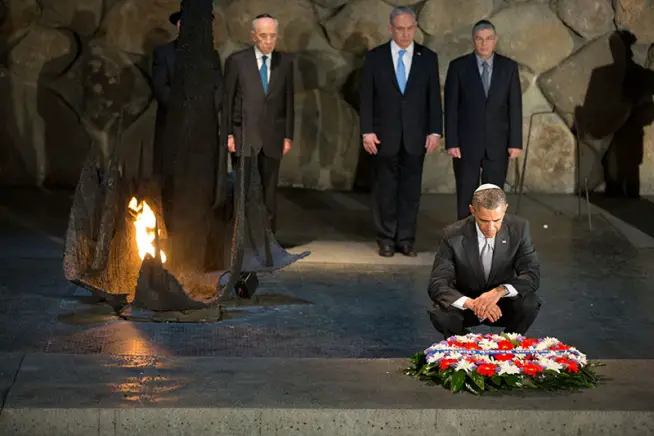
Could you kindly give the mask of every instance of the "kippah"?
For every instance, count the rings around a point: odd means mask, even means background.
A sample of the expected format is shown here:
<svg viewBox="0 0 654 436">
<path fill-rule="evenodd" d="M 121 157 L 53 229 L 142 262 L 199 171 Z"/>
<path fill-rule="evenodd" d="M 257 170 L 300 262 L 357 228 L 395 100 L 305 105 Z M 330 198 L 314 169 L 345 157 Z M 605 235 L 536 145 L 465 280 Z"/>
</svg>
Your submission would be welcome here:
<svg viewBox="0 0 654 436">
<path fill-rule="evenodd" d="M 491 189 L 502 189 L 497 186 L 498 185 L 490 184 L 483 184 L 480 186 L 474 191 L 475 193 L 481 191 Z"/>
</svg>

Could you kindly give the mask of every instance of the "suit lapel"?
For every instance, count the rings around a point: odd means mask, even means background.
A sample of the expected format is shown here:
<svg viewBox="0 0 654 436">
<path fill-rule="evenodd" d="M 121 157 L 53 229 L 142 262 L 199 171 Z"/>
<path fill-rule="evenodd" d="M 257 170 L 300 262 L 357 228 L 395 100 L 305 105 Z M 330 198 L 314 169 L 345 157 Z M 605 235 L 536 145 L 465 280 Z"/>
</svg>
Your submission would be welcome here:
<svg viewBox="0 0 654 436">
<path fill-rule="evenodd" d="M 270 77 L 268 85 L 268 92 L 266 96 L 270 95 L 273 88 L 272 87 L 277 83 L 279 74 L 280 53 L 276 52 L 273 52 L 271 57 L 270 66 Z M 263 90 L 263 85 L 262 88 Z"/>
<path fill-rule="evenodd" d="M 414 42 L 414 51 L 411 63 L 411 68 L 407 79 L 406 90 L 410 87 L 412 82 L 416 81 L 415 77 L 418 73 L 422 65 L 422 46 L 421 46 Z"/>
<path fill-rule="evenodd" d="M 471 218 L 467 224 L 464 233 L 463 243 L 464 247 L 464 251 L 469 261 L 475 276 L 479 282 L 480 288 L 484 288 L 486 281 L 484 277 L 483 268 L 480 258 L 478 237 L 476 229 L 475 221 Z"/>
<path fill-rule="evenodd" d="M 384 65 L 391 77 L 394 85 L 397 90 L 400 91 L 399 85 L 397 81 L 397 78 L 395 70 L 395 66 L 393 62 L 393 59 L 390 42 L 385 45 L 385 56 L 386 60 L 384 61 Z"/>
<path fill-rule="evenodd" d="M 258 90 L 260 90 L 261 94 L 265 96 L 265 93 L 263 87 L 256 57 L 256 52 L 255 52 L 254 45 L 250 50 L 250 54 L 247 58 L 247 65 L 245 69 L 246 71 L 251 72 L 251 76 L 250 80 L 254 81 L 259 84 L 256 85 Z"/>
<path fill-rule="evenodd" d="M 477 88 L 477 92 L 486 100 L 486 96 L 484 90 L 480 72 L 475 53 L 474 52 L 470 55 L 468 67 L 470 75 L 475 87 Z"/>
<path fill-rule="evenodd" d="M 491 81 L 487 98 L 490 100 L 491 96 L 492 96 L 493 90 L 496 86 L 497 81 L 499 78 L 501 73 L 502 63 L 496 53 L 493 57 L 493 66 L 492 70 Z"/>
<path fill-rule="evenodd" d="M 489 274 L 488 283 L 492 283 L 499 267 L 506 259 L 510 244 L 510 234 L 507 228 L 507 224 L 503 222 L 502 226 L 496 236 L 495 240 L 491 270 Z"/>
</svg>

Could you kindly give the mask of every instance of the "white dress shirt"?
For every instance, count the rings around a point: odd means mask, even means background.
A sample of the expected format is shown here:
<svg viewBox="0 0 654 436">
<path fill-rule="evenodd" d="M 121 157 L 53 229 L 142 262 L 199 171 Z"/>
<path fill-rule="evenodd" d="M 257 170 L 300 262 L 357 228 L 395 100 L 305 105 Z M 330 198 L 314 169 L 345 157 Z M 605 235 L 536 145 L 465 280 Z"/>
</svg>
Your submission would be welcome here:
<svg viewBox="0 0 654 436">
<path fill-rule="evenodd" d="M 483 234 L 479 228 L 479 226 L 475 223 L 476 230 L 477 230 L 479 253 L 480 253 L 485 244 L 487 239 Z M 458 309 L 463 310 L 468 310 L 464 307 L 464 303 L 470 298 L 469 297 L 463 296 L 454 302 L 452 305 Z M 502 297 L 514 297 L 518 295 L 517 291 L 512 285 L 508 284 L 502 284 L 507 290 L 508 294 Z M 495 239 L 493 238 L 488 238 L 489 245 L 494 249 Z"/>
<path fill-rule="evenodd" d="M 407 82 L 409 77 L 412 61 L 414 50 L 414 42 L 410 42 L 412 43 L 405 49 L 406 51 L 403 56 L 402 59 L 405 66 L 406 78 Z M 397 74 L 397 69 L 399 58 L 399 53 L 402 49 L 396 44 L 394 40 L 391 40 L 391 51 L 395 73 Z"/>
<path fill-rule="evenodd" d="M 254 49 L 257 62 L 257 67 L 260 72 L 263 62 L 262 56 L 264 56 L 264 55 L 255 45 Z M 266 55 L 267 57 L 266 61 L 267 71 L 267 80 L 268 84 L 270 83 L 271 65 L 271 60 L 273 55 L 272 51 L 270 54 Z"/>
<path fill-rule="evenodd" d="M 483 63 L 486 62 L 488 64 L 489 76 L 489 81 L 493 80 L 492 79 L 494 60 L 494 54 L 491 55 L 486 61 L 482 58 L 479 55 L 475 54 L 479 71 L 480 77 L 483 75 Z"/>
</svg>

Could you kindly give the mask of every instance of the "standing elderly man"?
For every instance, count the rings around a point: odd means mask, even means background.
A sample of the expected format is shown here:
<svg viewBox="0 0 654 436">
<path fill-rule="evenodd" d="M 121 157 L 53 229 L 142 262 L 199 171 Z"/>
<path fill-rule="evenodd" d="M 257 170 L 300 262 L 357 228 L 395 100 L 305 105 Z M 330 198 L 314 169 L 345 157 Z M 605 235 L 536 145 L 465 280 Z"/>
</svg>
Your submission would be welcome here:
<svg viewBox="0 0 654 436">
<path fill-rule="evenodd" d="M 409 8 L 397 8 L 391 12 L 389 30 L 392 40 L 369 51 L 365 58 L 362 77 L 360 101 L 360 126 L 365 150 L 373 156 L 373 216 L 380 256 L 389 257 L 398 251 L 407 256 L 415 256 L 416 225 L 420 202 L 423 164 L 426 154 L 439 148 L 442 134 L 442 117 L 441 94 L 437 54 L 414 41 L 417 25 L 415 12 Z"/>
<path fill-rule="evenodd" d="M 517 62 L 494 52 L 497 40 L 494 24 L 482 19 L 473 28 L 474 52 L 456 59 L 450 63 L 446 79 L 444 96 L 445 106 L 446 148 L 453 161 L 456 183 L 458 220 L 470 215 L 468 208 L 475 188 L 479 186 L 480 170 L 482 170 L 481 183 L 491 183 L 503 188 L 508 168 L 508 160 L 516 158 L 522 150 L 522 96 Z"/>
<path fill-rule="evenodd" d="M 536 252 L 532 244 L 528 221 L 517 216 L 505 214 L 508 206 L 503 189 L 491 184 L 484 184 L 475 191 L 469 209 L 472 215 L 444 228 L 433 266 L 428 291 L 430 297 L 435 303 L 429 313 L 433 326 L 447 338 L 453 335 L 463 335 L 467 333 L 466 328 L 484 323 L 488 325 L 505 327 L 505 332 L 525 334 L 537 317 L 541 304 L 536 292 L 540 282 L 540 267 Z"/>
<path fill-rule="evenodd" d="M 225 94 L 223 116 L 224 131 L 227 135 L 227 147 L 234 157 L 233 163 L 237 164 L 238 160 L 256 158 L 263 191 L 264 203 L 268 213 L 271 231 L 276 231 L 276 197 L 281 159 L 291 149 L 293 137 L 294 123 L 293 59 L 290 54 L 275 50 L 278 33 L 278 21 L 270 15 L 264 14 L 256 17 L 252 23 L 252 35 L 254 46 L 234 53 L 227 58 L 225 68 Z M 246 160 L 245 167 L 250 169 L 250 163 Z"/>
</svg>

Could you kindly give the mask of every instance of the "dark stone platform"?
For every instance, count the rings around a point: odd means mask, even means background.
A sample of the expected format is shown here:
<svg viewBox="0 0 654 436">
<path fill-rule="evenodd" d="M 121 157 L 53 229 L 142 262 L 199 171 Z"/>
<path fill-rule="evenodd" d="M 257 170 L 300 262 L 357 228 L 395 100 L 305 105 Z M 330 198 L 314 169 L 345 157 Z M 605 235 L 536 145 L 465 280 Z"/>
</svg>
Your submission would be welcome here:
<svg viewBox="0 0 654 436">
<path fill-rule="evenodd" d="M 213 324 L 172 324 L 131 322 L 121 319 L 104 306 L 96 306 L 85 291 L 65 281 L 62 274 L 60 244 L 43 236 L 61 237 L 65 228 L 64 208 L 50 209 L 50 213 L 37 213 L 26 206 L 46 203 L 33 193 L 32 202 L 27 202 L 23 191 L 11 209 L 12 216 L 0 213 L 0 297 L 4 303 L 0 308 L 0 351 L 35 351 L 53 353 L 167 355 L 172 356 L 313 357 L 403 358 L 439 339 L 425 312 L 430 303 L 426 291 L 430 268 L 426 265 L 349 265 L 300 263 L 271 275 L 262 275 L 257 303 L 245 302 L 237 307 L 226 307 L 226 320 Z M 593 215 L 593 231 L 589 230 L 586 221 L 536 207 L 533 203 L 523 213 L 530 218 L 534 242 L 542 263 L 541 297 L 544 303 L 541 313 L 529 335 L 548 335 L 575 344 L 593 358 L 654 359 L 654 349 L 648 346 L 654 334 L 654 319 L 650 310 L 654 305 L 654 251 L 634 249 L 622 235 L 600 215 Z M 433 245 L 437 229 L 445 219 L 432 216 L 437 212 L 428 208 L 437 198 L 428 198 L 421 220 L 424 246 Z M 322 235 L 318 220 L 314 223 L 304 218 L 294 223 L 281 219 L 282 237 L 294 228 L 297 234 Z M 346 236 L 369 215 L 366 210 L 355 211 L 342 207 L 344 214 L 359 215 L 359 222 L 339 220 L 329 193 L 321 196 L 333 210 L 333 223 L 344 223 Z M 314 193 L 305 212 L 319 217 L 324 215 L 315 203 L 322 198 Z M 2 200 L 11 199 L 12 195 L 3 193 Z M 435 225 L 426 229 L 425 223 L 432 221 Z"/>
</svg>

